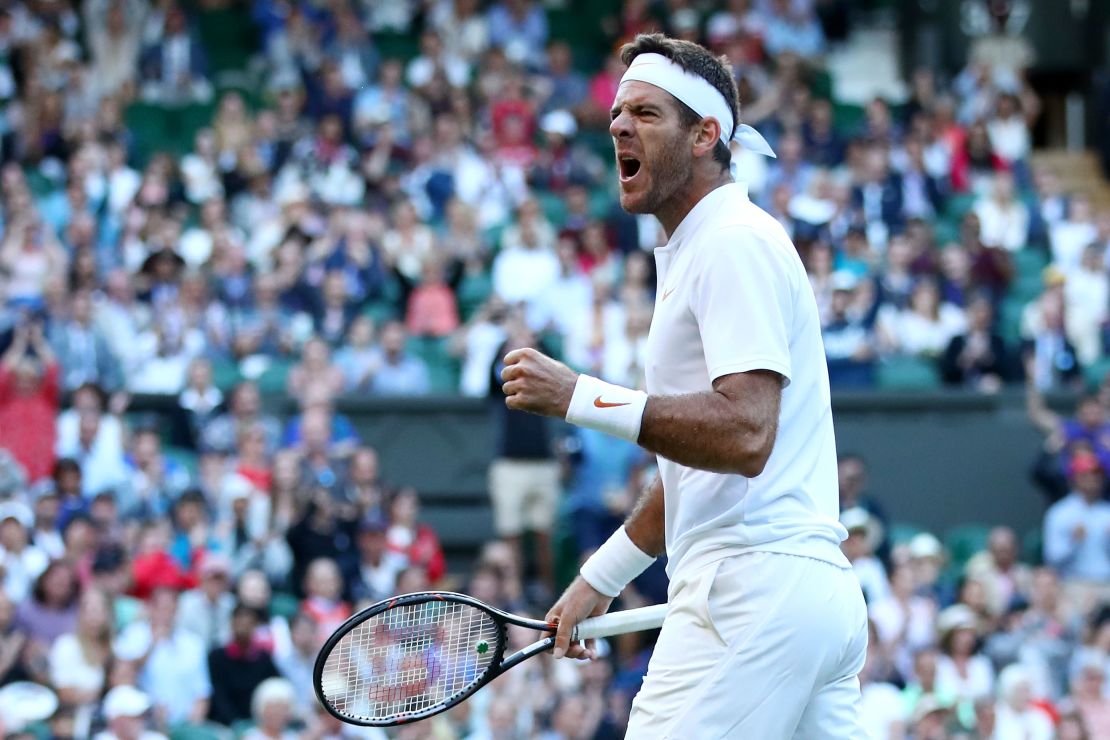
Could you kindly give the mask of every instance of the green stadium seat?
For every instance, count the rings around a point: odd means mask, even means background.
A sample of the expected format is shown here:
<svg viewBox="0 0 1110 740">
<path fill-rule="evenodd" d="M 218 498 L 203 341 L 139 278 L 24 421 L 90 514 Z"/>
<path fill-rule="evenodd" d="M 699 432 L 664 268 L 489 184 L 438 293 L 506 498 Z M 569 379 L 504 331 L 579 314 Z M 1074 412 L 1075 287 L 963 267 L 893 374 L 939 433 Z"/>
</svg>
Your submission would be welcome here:
<svg viewBox="0 0 1110 740">
<path fill-rule="evenodd" d="M 432 392 L 436 393 L 453 394 L 458 392 L 459 372 L 459 364 L 456 358 L 451 356 L 448 349 L 448 338 L 432 337 L 411 337 L 408 341 L 408 350 L 422 359 L 427 364 Z"/>
<path fill-rule="evenodd" d="M 466 323 L 474 314 L 488 299 L 492 292 L 492 279 L 488 271 L 475 275 L 468 275 L 464 276 L 457 287 L 456 294 L 461 320 Z"/>
<path fill-rule="evenodd" d="M 271 615 L 277 617 L 281 617 L 290 622 L 300 609 L 300 601 L 295 595 L 285 592 L 274 592 L 272 595 L 269 610 Z"/>
<path fill-rule="evenodd" d="M 236 3 L 224 8 L 204 10 L 196 15 L 197 31 L 206 53 L 210 77 L 216 77 L 225 72 L 245 69 L 254 53 L 259 48 L 258 35 L 247 4 Z"/>
<path fill-rule="evenodd" d="M 230 729 L 213 723 L 196 724 L 182 723 L 170 727 L 168 733 L 169 740 L 233 740 L 234 734 Z"/>
<path fill-rule="evenodd" d="M 910 356 L 893 356 L 883 360 L 878 366 L 877 383 L 880 388 L 895 390 L 919 390 L 934 389 L 940 387 L 941 383 L 940 373 L 934 361 Z"/>
<path fill-rule="evenodd" d="M 1012 258 L 1015 269 L 1018 275 L 1022 277 L 1029 276 L 1035 276 L 1040 282 L 1042 270 L 1049 264 L 1048 255 L 1041 249 L 1029 246 L 1012 253 Z"/>
<path fill-rule="evenodd" d="M 999 305 L 997 320 L 998 329 L 1004 341 L 1013 346 L 1020 342 L 1021 334 L 1021 318 L 1027 301 L 1016 298 L 1007 298 Z"/>
<path fill-rule="evenodd" d="M 558 194 L 542 192 L 538 192 L 535 196 L 546 218 L 557 230 L 561 228 L 565 222 L 567 210 L 564 199 Z"/>
<path fill-rule="evenodd" d="M 893 546 L 903 545 L 907 544 L 918 534 L 927 531 L 923 528 L 915 524 L 900 522 L 896 522 L 891 524 L 888 530 L 888 539 Z"/>
<path fill-rule="evenodd" d="M 942 247 L 953 242 L 959 242 L 959 225 L 954 219 L 939 216 L 933 224 L 933 230 L 936 243 Z"/>
<path fill-rule="evenodd" d="M 295 362 L 289 359 L 273 358 L 267 368 L 256 380 L 260 393 L 268 395 L 274 395 L 284 393 L 286 389 L 289 373 Z"/>
<path fill-rule="evenodd" d="M 1084 377 L 1088 385 L 1093 388 L 1098 387 L 1110 371 L 1110 356 L 1102 356 L 1093 363 L 1084 368 Z"/>
<path fill-rule="evenodd" d="M 379 51 L 383 59 L 397 59 L 406 62 L 416 57 L 419 53 L 419 43 L 415 34 L 402 34 L 381 32 L 373 35 L 373 42 Z"/>
<path fill-rule="evenodd" d="M 256 727 L 255 722 L 249 719 L 245 719 L 243 720 L 237 720 L 231 724 L 231 730 L 236 739 L 245 737 L 250 731 Z"/>
<path fill-rule="evenodd" d="M 1020 557 L 1021 561 L 1033 566 L 1039 566 L 1043 564 L 1043 530 L 1039 527 L 1032 528 L 1022 537 Z"/>
<path fill-rule="evenodd" d="M 834 101 L 833 108 L 833 118 L 835 130 L 843 135 L 850 136 L 855 135 L 863 125 L 865 118 L 865 107 L 858 105 Z"/>
<path fill-rule="evenodd" d="M 370 302 L 362 311 L 362 314 L 370 318 L 378 327 L 385 322 L 399 318 L 396 302 L 384 300 Z"/>
<path fill-rule="evenodd" d="M 187 470 L 191 478 L 195 480 L 197 478 L 199 466 L 197 454 L 191 450 L 178 447 L 167 447 L 163 449 L 163 454 L 167 459 L 171 460 L 180 465 Z"/>
<path fill-rule="evenodd" d="M 962 568 L 972 556 L 986 548 L 991 526 L 979 524 L 966 524 L 953 527 L 945 531 L 943 541 L 953 564 Z"/>
<path fill-rule="evenodd" d="M 945 216 L 959 223 L 972 208 L 978 196 L 974 194 L 958 194 L 950 197 L 945 205 Z"/>
<path fill-rule="evenodd" d="M 237 363 L 230 360 L 214 360 L 212 363 L 213 379 L 213 384 L 222 391 L 226 392 L 243 379 Z"/>
</svg>

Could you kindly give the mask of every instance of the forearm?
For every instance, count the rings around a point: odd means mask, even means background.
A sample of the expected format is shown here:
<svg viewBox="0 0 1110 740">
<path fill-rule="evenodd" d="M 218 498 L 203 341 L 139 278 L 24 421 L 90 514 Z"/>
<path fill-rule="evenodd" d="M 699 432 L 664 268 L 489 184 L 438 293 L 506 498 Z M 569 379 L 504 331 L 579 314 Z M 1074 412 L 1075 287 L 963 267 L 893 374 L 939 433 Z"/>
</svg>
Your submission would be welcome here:
<svg viewBox="0 0 1110 740">
<path fill-rule="evenodd" d="M 657 476 L 648 487 L 644 489 L 636 505 L 624 524 L 628 536 L 637 547 L 650 556 L 657 557 L 665 552 L 665 534 L 664 527 L 665 515 L 664 490 L 661 479 Z"/>
<path fill-rule="evenodd" d="M 638 443 L 648 450 L 687 467 L 722 473 L 736 473 L 752 478 L 762 472 L 776 435 L 778 410 L 760 406 L 770 402 L 761 394 L 754 394 L 741 405 L 720 390 L 677 396 L 650 396 L 645 408 Z M 760 423 L 759 419 L 773 419 L 771 424 Z"/>
</svg>

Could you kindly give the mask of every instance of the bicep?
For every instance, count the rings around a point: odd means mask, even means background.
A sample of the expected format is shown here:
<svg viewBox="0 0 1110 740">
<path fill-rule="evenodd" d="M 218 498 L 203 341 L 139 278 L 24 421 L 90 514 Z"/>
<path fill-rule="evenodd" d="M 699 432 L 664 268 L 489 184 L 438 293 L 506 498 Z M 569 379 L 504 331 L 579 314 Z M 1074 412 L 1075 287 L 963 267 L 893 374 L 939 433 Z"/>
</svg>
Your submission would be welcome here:
<svg viewBox="0 0 1110 740">
<path fill-rule="evenodd" d="M 714 391 L 725 397 L 733 414 L 746 422 L 745 426 L 775 430 L 780 412 L 782 391 L 786 380 L 780 373 L 769 370 L 753 370 L 720 376 L 713 383 Z"/>
</svg>

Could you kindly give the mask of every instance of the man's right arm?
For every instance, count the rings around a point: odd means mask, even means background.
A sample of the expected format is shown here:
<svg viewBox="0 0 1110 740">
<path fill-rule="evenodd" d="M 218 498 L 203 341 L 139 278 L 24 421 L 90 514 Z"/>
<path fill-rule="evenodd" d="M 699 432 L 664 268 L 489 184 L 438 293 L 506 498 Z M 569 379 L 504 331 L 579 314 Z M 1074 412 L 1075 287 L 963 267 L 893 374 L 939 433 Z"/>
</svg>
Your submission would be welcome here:
<svg viewBox="0 0 1110 740">
<path fill-rule="evenodd" d="M 546 621 L 559 624 L 554 652 L 556 657 L 593 658 L 592 641 L 588 641 L 586 645 L 570 643 L 574 627 L 585 618 L 605 614 L 614 598 L 601 593 L 580 575 L 572 583 L 546 615 Z M 664 489 L 661 479 L 657 476 L 644 490 L 624 525 L 628 537 L 636 547 L 651 557 L 659 557 L 665 550 L 664 513 Z"/>
</svg>

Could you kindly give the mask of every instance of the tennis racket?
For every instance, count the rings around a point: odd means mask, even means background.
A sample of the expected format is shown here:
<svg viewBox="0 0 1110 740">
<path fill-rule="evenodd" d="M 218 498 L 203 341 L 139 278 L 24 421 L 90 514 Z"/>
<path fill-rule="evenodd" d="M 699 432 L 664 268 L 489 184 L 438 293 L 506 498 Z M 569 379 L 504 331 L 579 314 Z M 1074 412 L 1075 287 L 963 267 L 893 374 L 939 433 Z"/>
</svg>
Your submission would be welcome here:
<svg viewBox="0 0 1110 740">
<path fill-rule="evenodd" d="M 376 603 L 351 617 L 329 637 L 316 659 L 313 678 L 317 697 L 328 712 L 344 722 L 365 726 L 395 726 L 430 717 L 462 702 L 494 678 L 527 659 L 554 647 L 556 625 L 507 613 L 468 596 L 450 592 L 421 592 L 396 597 Z M 666 604 L 606 614 L 582 621 L 575 629 L 574 641 L 659 628 L 664 620 Z M 509 624 L 545 632 L 549 635 L 506 657 Z"/>
</svg>

